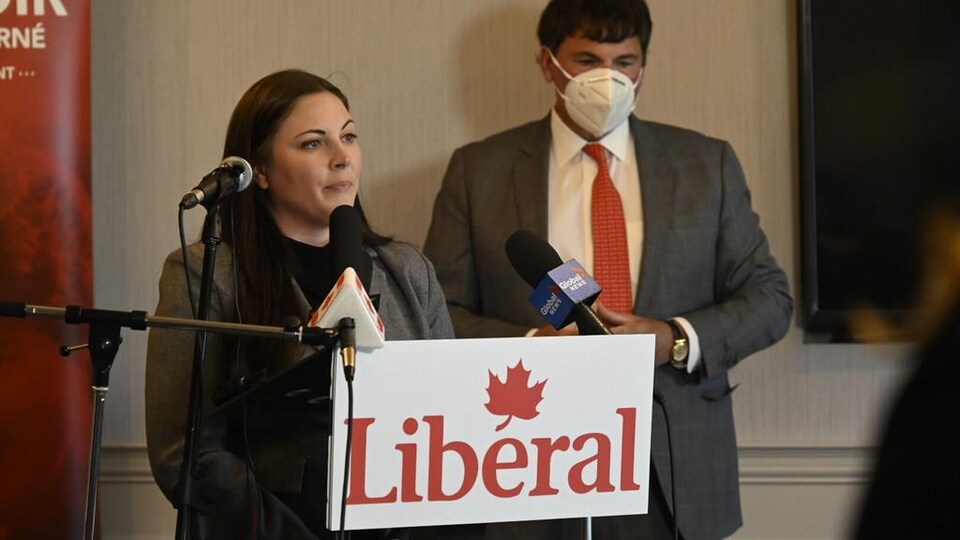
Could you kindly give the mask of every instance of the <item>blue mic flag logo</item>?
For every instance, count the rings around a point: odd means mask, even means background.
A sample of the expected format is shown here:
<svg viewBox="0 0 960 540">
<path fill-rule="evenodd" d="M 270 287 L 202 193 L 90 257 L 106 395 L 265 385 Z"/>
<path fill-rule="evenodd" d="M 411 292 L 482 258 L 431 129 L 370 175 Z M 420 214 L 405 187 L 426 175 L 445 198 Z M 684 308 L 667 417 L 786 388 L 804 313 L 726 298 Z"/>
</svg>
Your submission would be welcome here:
<svg viewBox="0 0 960 540">
<path fill-rule="evenodd" d="M 571 259 L 562 265 L 550 271 L 538 285 L 531 295 L 530 302 L 553 327 L 559 329 L 570 323 L 573 308 L 576 303 L 592 303 L 602 290 L 599 285 L 576 260 Z"/>
</svg>

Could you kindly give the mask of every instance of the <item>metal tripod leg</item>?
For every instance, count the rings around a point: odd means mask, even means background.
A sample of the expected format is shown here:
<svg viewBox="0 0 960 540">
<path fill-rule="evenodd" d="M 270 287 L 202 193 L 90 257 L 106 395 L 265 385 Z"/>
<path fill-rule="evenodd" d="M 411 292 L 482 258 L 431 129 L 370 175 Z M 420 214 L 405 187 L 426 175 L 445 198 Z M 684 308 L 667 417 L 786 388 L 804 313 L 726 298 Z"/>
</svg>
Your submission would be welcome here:
<svg viewBox="0 0 960 540">
<path fill-rule="evenodd" d="M 93 540 L 95 528 L 96 508 L 101 455 L 102 425 L 105 398 L 109 388 L 93 386 L 93 418 L 90 453 L 90 460 L 88 472 L 87 491 L 85 503 L 85 526 L 83 539 L 88 540 Z"/>
</svg>

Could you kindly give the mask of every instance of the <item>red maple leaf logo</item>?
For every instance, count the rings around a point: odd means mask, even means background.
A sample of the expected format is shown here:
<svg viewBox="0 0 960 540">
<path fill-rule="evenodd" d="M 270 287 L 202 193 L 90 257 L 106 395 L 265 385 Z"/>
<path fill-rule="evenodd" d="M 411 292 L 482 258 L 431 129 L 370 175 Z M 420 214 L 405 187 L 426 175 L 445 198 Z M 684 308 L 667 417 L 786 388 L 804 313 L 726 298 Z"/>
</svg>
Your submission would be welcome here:
<svg viewBox="0 0 960 540">
<path fill-rule="evenodd" d="M 528 387 L 529 378 L 531 373 L 522 366 L 522 359 L 513 367 L 508 368 L 505 381 L 501 382 L 499 378 L 492 371 L 488 371 L 489 375 L 489 385 L 486 390 L 490 399 L 485 405 L 490 413 L 500 416 L 507 416 L 506 420 L 496 427 L 496 431 L 503 430 L 513 417 L 529 420 L 540 414 L 536 409 L 543 398 L 542 393 L 547 380 L 540 381 L 531 387 Z"/>
</svg>

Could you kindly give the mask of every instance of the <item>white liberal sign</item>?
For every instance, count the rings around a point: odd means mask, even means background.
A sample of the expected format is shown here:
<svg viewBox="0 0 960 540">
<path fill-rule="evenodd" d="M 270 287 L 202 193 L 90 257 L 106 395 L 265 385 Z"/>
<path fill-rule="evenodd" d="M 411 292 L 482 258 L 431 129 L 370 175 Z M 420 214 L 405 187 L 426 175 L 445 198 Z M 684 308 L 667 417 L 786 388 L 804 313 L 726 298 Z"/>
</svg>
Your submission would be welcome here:
<svg viewBox="0 0 960 540">
<path fill-rule="evenodd" d="M 651 335 L 411 341 L 387 342 L 383 349 L 358 354 L 355 382 L 354 425 L 345 529 L 358 529 L 637 514 L 647 513 L 651 416 L 655 338 Z M 341 368 L 334 362 L 333 415 L 328 492 L 328 528 L 339 528 L 346 431 L 347 387 Z"/>
</svg>

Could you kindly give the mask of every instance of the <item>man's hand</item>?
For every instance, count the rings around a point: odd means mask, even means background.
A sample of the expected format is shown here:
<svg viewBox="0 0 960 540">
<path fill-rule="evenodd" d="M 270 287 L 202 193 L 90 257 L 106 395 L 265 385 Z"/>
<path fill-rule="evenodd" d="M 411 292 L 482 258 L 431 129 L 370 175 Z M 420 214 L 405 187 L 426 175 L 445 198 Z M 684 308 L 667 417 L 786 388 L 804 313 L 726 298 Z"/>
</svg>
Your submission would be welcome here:
<svg viewBox="0 0 960 540">
<path fill-rule="evenodd" d="M 601 303 L 597 302 L 594 307 L 598 316 L 613 334 L 656 334 L 655 362 L 657 366 L 667 363 L 669 359 L 669 352 L 673 344 L 673 333 L 667 322 L 642 317 L 629 313 L 618 312 L 607 308 Z"/>
<path fill-rule="evenodd" d="M 579 335 L 579 331 L 577 326 L 574 322 L 558 330 L 549 325 L 539 328 L 536 332 L 531 335 L 531 337 L 541 337 L 564 336 L 572 336 Z"/>
</svg>

